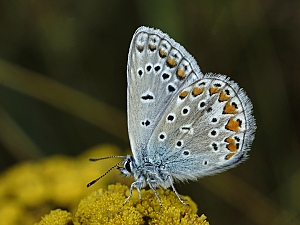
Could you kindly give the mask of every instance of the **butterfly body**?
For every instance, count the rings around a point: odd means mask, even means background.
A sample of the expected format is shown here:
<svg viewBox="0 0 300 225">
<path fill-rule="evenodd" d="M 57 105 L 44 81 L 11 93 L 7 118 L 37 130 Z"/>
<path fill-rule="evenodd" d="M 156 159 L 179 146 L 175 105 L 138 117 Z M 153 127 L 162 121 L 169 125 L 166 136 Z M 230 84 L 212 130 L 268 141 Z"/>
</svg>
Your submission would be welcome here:
<svg viewBox="0 0 300 225">
<path fill-rule="evenodd" d="M 180 181 L 195 180 L 201 177 L 221 172 L 235 166 L 246 158 L 254 137 L 256 127 L 254 118 L 252 114 L 252 104 L 243 90 L 234 82 L 224 75 L 210 73 L 202 74 L 195 60 L 185 49 L 166 34 L 159 30 L 146 27 L 139 27 L 134 35 L 129 50 L 127 72 L 127 98 L 128 130 L 133 156 L 126 156 L 120 164 L 124 165 L 118 169 L 125 176 L 133 176 L 135 180 L 131 185 L 130 194 L 126 201 L 130 199 L 134 187 L 140 194 L 140 189 L 148 185 L 154 192 L 160 203 L 156 188 L 160 187 L 165 188 L 171 187 L 179 199 L 183 203 L 173 184 L 176 180 Z"/>
<path fill-rule="evenodd" d="M 152 185 L 153 188 L 160 187 L 167 188 L 171 186 L 168 182 L 168 178 L 169 174 L 168 171 L 162 163 L 161 161 L 160 164 L 156 164 L 151 162 L 144 162 L 140 164 L 136 164 L 135 160 L 132 156 L 128 155 L 124 161 L 123 164 L 124 168 L 119 168 L 119 169 L 124 176 L 133 176 L 135 180 L 135 184 L 134 186 L 140 189 L 140 188 L 144 188 L 148 184 Z"/>
</svg>

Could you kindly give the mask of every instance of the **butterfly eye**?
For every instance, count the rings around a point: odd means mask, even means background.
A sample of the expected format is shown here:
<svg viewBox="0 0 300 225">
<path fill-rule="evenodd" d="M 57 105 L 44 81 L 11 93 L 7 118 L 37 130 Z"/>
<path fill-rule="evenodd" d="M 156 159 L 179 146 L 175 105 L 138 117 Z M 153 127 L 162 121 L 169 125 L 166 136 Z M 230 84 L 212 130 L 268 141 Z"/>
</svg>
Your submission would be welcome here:
<svg viewBox="0 0 300 225">
<path fill-rule="evenodd" d="M 132 172 L 130 163 L 132 162 L 128 159 L 125 163 L 124 166 L 127 171 L 131 173 Z"/>
</svg>

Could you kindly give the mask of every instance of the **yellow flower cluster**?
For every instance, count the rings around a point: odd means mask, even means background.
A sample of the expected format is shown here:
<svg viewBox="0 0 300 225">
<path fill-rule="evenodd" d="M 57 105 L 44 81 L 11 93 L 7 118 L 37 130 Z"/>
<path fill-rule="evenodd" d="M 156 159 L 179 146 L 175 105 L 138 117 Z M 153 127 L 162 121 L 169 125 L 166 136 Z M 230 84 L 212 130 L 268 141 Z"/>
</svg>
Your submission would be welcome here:
<svg viewBox="0 0 300 225">
<path fill-rule="evenodd" d="M 64 156 L 54 156 L 35 162 L 26 162 L 15 166 L 0 176 L 0 224 L 12 225 L 19 224 L 29 225 L 41 220 L 35 225 L 44 225 L 49 224 L 53 225 L 90 224 L 191 224 L 209 225 L 204 215 L 199 217 L 196 213 L 197 211 L 197 205 L 188 197 L 184 197 L 190 206 L 183 205 L 172 191 L 159 189 L 157 190 L 162 202 L 163 207 L 161 208 L 152 190 L 142 190 L 142 201 L 139 200 L 135 190 L 132 198 L 124 206 L 123 204 L 129 193 L 128 187 L 120 184 L 113 185 L 109 185 L 107 190 L 99 189 L 98 191 L 99 186 L 106 187 L 108 183 L 115 183 L 118 179 L 122 179 L 117 170 L 113 170 L 110 174 L 102 179 L 95 185 L 90 188 L 85 188 L 88 183 L 106 171 L 113 165 L 120 161 L 120 159 L 115 159 L 107 160 L 96 163 L 91 163 L 87 159 L 93 157 L 102 157 L 112 155 L 119 155 L 120 151 L 116 148 L 112 146 L 107 145 L 93 148 L 82 155 L 76 158 Z"/>
<path fill-rule="evenodd" d="M 173 192 L 169 190 L 158 189 L 159 195 L 164 206 L 161 208 L 152 190 L 142 190 L 143 199 L 140 203 L 136 192 L 127 204 L 123 205 L 125 199 L 129 193 L 129 187 L 119 184 L 114 185 L 109 185 L 107 191 L 100 189 L 94 192 L 82 199 L 74 216 L 73 221 L 70 213 L 60 210 L 51 211 L 48 215 L 44 216 L 40 222 L 35 225 L 44 225 L 48 224 L 57 225 L 63 225 L 78 224 L 83 225 L 96 224 L 119 225 L 129 225 L 158 224 L 162 225 L 177 224 L 186 224 L 209 225 L 204 214 L 200 217 L 196 214 L 197 208 L 194 202 L 187 196 L 184 197 L 191 206 L 186 206 L 181 203 Z"/>
<path fill-rule="evenodd" d="M 45 215 L 42 219 L 38 224 L 39 225 L 72 225 L 73 223 L 72 218 L 72 214 L 69 212 L 59 209 L 55 210 L 52 210 L 49 214 Z"/>
<path fill-rule="evenodd" d="M 86 187 L 87 183 L 96 178 L 107 170 L 113 165 L 120 161 L 120 159 L 113 159 L 94 163 L 87 160 L 92 157 L 99 157 L 111 155 L 117 155 L 121 154 L 120 150 L 114 146 L 110 145 L 101 145 L 87 151 L 76 158 L 65 156 L 54 156 L 36 161 L 31 161 L 18 164 L 0 175 L 0 224 L 11 225 L 31 225 L 40 220 L 41 216 L 49 213 L 51 209 L 60 208 L 65 209 L 71 212 L 75 212 L 80 199 L 88 195 L 91 191 L 96 190 L 100 187 L 105 187 L 110 183 L 114 183 L 122 178 L 118 176 L 119 172 L 115 169 L 107 176 L 102 179 L 95 185 L 89 188 Z"/>
<path fill-rule="evenodd" d="M 126 198 L 129 194 L 129 187 L 119 184 L 115 185 L 109 185 L 107 191 L 100 189 L 92 193 L 80 201 L 74 220 L 75 224 L 87 225 L 88 224 L 106 224 L 110 225 L 121 224 L 127 225 L 158 224 L 164 225 L 175 224 L 190 224 L 209 225 L 204 214 L 200 217 L 196 214 L 197 210 L 197 206 L 189 197 L 185 196 L 183 197 L 190 206 L 186 206 L 181 203 L 173 192 L 169 190 L 157 189 L 158 193 L 162 202 L 162 209 L 160 206 L 152 190 L 141 190 L 142 198 L 141 202 L 136 191 L 131 199 L 124 205 L 123 204 Z"/>
</svg>

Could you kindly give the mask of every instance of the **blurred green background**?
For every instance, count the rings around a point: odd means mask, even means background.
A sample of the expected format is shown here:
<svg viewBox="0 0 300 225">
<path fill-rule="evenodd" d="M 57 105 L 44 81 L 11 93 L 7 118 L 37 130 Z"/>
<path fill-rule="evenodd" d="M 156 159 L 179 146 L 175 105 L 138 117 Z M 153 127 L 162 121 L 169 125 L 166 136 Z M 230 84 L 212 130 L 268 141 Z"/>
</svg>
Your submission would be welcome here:
<svg viewBox="0 0 300 225">
<path fill-rule="evenodd" d="M 203 73 L 212 72 L 225 74 L 229 76 L 245 89 L 253 104 L 258 129 L 249 160 L 236 168 L 216 176 L 204 178 L 190 184 L 176 184 L 179 194 L 191 196 L 198 204 L 200 214 L 204 212 L 211 224 L 300 224 L 300 153 L 299 149 L 300 59 L 300 1 L 296 0 L 262 0 L 243 1 L 239 0 L 227 1 L 216 0 L 196 1 L 114 1 L 92 0 L 88 1 L 66 0 L 0 0 L 0 168 L 3 172 L 9 167 L 22 161 L 57 154 L 78 155 L 86 149 L 101 143 L 113 143 L 125 151 L 129 149 L 126 119 L 126 68 L 129 45 L 134 31 L 142 25 L 158 28 L 167 33 L 186 48 L 196 59 Z"/>
</svg>

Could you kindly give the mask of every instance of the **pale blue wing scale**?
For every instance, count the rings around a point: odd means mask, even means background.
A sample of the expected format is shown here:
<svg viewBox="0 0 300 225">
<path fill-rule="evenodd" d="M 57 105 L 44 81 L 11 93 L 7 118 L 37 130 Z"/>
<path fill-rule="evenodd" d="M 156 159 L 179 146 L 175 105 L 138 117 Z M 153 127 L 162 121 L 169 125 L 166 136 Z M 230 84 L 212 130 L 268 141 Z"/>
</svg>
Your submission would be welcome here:
<svg viewBox="0 0 300 225">
<path fill-rule="evenodd" d="M 134 158 L 138 163 L 147 160 L 147 145 L 152 134 L 173 97 L 179 90 L 197 80 L 203 76 L 199 68 L 194 59 L 186 50 L 167 35 L 159 30 L 146 27 L 139 27 L 135 33 L 131 42 L 128 58 L 127 75 L 127 101 L 128 125 L 129 137 Z"/>
<path fill-rule="evenodd" d="M 239 86 L 224 75 L 207 74 L 201 79 L 182 89 L 175 95 L 162 116 L 150 139 L 147 151 L 152 163 L 156 165 L 163 165 L 165 169 L 174 179 L 183 180 L 195 179 L 223 171 L 236 165 L 245 158 L 254 138 L 255 127 L 255 122 L 252 112 L 252 105 L 245 93 Z"/>
</svg>

